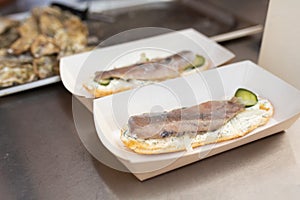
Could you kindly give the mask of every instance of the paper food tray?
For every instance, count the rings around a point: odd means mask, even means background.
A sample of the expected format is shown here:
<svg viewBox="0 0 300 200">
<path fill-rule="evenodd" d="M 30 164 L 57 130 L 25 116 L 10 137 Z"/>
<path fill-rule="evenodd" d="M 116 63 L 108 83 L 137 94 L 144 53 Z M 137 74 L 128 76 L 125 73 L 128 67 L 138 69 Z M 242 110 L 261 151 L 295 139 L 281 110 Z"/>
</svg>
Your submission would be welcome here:
<svg viewBox="0 0 300 200">
<path fill-rule="evenodd" d="M 300 91 L 250 61 L 243 61 L 192 75 L 170 80 L 157 84 L 150 85 L 103 98 L 95 99 L 93 107 L 95 125 L 98 135 L 104 146 L 118 158 L 138 179 L 143 180 L 194 162 L 270 135 L 286 129 L 296 121 L 300 113 Z M 127 124 L 128 119 L 131 115 L 153 111 L 153 108 L 157 108 L 161 111 L 193 105 L 210 100 L 218 100 L 227 99 L 233 96 L 236 89 L 242 87 L 246 88 L 271 101 L 275 110 L 274 115 L 267 124 L 254 130 L 245 136 L 240 138 L 228 141 L 196 148 L 189 152 L 185 151 L 181 152 L 156 155 L 142 155 L 135 153 L 124 146 L 120 139 L 120 129 Z"/>
<path fill-rule="evenodd" d="M 62 58 L 60 62 L 60 68 L 61 78 L 64 85 L 72 94 L 82 97 L 91 98 L 93 97 L 83 88 L 83 83 L 90 79 L 96 71 L 107 70 L 111 68 L 126 66 L 138 62 L 141 53 L 145 53 L 147 57 L 151 58 L 164 57 L 183 50 L 189 50 L 205 56 L 212 64 L 212 68 L 219 66 L 228 62 L 235 57 L 230 51 L 193 29 L 187 29 L 181 31 L 164 34 L 148 38 L 125 43 L 98 49 L 88 52 Z"/>
</svg>

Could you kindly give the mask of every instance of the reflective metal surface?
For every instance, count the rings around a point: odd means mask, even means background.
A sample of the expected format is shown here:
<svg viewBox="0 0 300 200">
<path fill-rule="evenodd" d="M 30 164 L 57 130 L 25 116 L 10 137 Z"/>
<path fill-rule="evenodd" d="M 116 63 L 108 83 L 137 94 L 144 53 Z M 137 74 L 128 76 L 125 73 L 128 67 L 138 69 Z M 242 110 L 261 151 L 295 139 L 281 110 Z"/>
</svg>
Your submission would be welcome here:
<svg viewBox="0 0 300 200">
<path fill-rule="evenodd" d="M 285 133 L 281 133 L 215 156 L 143 182 L 138 181 L 133 175 L 117 171 L 105 166 L 90 156 L 81 143 L 76 132 L 72 114 L 72 97 L 64 88 L 60 82 L 52 85 L 0 98 L 0 199 L 7 199 L 160 199 L 284 199 L 298 199 L 300 192 L 300 145 L 299 134 L 300 124 L 299 120 Z M 232 0 L 220 1 L 214 0 L 215 3 L 247 18 L 260 22 L 264 21 L 267 5 L 267 0 Z M 223 43 L 223 45 L 233 51 L 238 57 L 234 61 L 246 59 L 257 61 L 261 35 L 250 37 Z"/>
</svg>

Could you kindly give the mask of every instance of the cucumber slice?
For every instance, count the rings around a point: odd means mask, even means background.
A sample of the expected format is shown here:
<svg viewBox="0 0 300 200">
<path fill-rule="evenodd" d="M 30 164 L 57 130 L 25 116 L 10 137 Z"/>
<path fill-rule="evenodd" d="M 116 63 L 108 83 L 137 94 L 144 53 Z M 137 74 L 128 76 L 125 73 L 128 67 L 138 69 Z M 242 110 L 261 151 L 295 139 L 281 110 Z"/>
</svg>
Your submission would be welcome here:
<svg viewBox="0 0 300 200">
<path fill-rule="evenodd" d="M 109 85 L 109 84 L 111 80 L 109 79 L 101 79 L 99 82 L 100 85 L 105 86 Z"/>
<path fill-rule="evenodd" d="M 244 107 L 250 107 L 254 105 L 258 102 L 258 98 L 257 98 L 256 94 L 255 94 L 252 92 L 248 90 L 243 88 L 239 88 L 235 93 L 235 95 L 233 96 L 237 97 L 240 102 L 246 106 Z"/>
<path fill-rule="evenodd" d="M 195 58 L 194 58 L 193 62 L 185 67 L 185 70 L 193 69 L 201 66 L 204 65 L 205 61 L 205 58 L 203 56 L 196 54 Z"/>
<path fill-rule="evenodd" d="M 192 64 L 193 64 L 194 68 L 200 67 L 200 66 L 204 65 L 205 61 L 205 58 L 204 57 L 197 54 Z"/>
<path fill-rule="evenodd" d="M 140 63 L 149 62 L 150 60 L 151 59 L 147 58 L 145 53 L 142 53 L 140 56 L 140 60 L 139 61 Z"/>
</svg>

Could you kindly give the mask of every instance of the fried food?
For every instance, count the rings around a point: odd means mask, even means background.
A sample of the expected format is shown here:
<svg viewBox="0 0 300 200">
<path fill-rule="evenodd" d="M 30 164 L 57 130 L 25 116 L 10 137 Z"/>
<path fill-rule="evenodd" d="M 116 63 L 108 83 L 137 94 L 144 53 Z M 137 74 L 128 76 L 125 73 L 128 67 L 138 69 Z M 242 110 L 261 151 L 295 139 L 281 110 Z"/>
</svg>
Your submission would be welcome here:
<svg viewBox="0 0 300 200">
<path fill-rule="evenodd" d="M 58 62 L 55 56 L 42 56 L 44 57 L 36 58 L 34 59 L 33 64 L 34 73 L 41 79 L 49 77 L 55 75 L 55 70 L 53 69 L 57 68 L 58 64 Z"/>
<path fill-rule="evenodd" d="M 11 19 L 5 18 L 0 17 L 0 35 L 7 31 L 9 29 L 13 27 L 15 27 L 19 25 L 19 22 L 15 20 Z"/>
<path fill-rule="evenodd" d="M 57 54 L 60 52 L 60 49 L 53 38 L 45 36 L 46 35 L 39 35 L 34 41 L 31 46 L 31 52 L 33 56 L 37 58 L 43 56 Z"/>
<path fill-rule="evenodd" d="M 1 61 L 0 64 L 0 87 L 6 87 L 11 86 L 15 84 L 20 84 L 30 82 L 37 79 L 36 75 L 33 70 L 33 66 L 30 64 L 20 64 L 19 62 L 11 61 Z"/>
<path fill-rule="evenodd" d="M 18 84 L 28 83 L 28 82 L 49 77 L 55 75 L 59 74 L 58 62 L 61 57 L 85 51 L 85 49 L 89 49 L 87 46 L 88 28 L 78 17 L 66 11 L 63 11 L 56 7 L 37 7 L 32 9 L 31 14 L 24 21 L 18 21 L 7 18 L 0 18 L 0 87 L 6 87 Z"/>
</svg>

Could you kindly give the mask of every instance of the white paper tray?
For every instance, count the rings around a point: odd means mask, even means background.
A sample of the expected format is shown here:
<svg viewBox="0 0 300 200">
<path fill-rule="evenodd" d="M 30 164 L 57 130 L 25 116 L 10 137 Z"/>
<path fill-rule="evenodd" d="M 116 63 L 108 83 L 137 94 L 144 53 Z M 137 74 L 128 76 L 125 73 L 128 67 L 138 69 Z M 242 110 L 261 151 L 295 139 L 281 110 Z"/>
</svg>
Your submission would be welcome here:
<svg viewBox="0 0 300 200">
<path fill-rule="evenodd" d="M 106 70 L 110 68 L 118 67 L 136 63 L 139 59 L 140 53 L 146 53 L 147 57 L 153 58 L 166 56 L 184 50 L 189 50 L 207 57 L 212 63 L 212 67 L 216 67 L 226 63 L 234 58 L 234 54 L 229 51 L 200 33 L 193 29 L 186 29 L 181 31 L 169 33 L 140 40 L 125 43 L 99 49 L 75 55 L 62 58 L 60 62 L 60 68 L 61 78 L 64 85 L 71 93 L 82 97 L 93 98 L 83 87 L 82 84 L 91 78 L 96 71 Z"/>
<path fill-rule="evenodd" d="M 132 172 L 141 180 L 149 178 L 208 157 L 256 140 L 287 129 L 300 116 L 300 91 L 250 61 L 245 61 L 232 64 L 223 67 L 206 71 L 201 73 L 166 81 L 159 84 L 155 84 L 128 91 L 107 97 L 94 100 L 93 109 L 95 125 L 99 137 L 105 147 L 110 151 Z M 258 128 L 244 137 L 229 141 L 197 148 L 190 152 L 184 152 L 155 155 L 143 155 L 137 154 L 126 148 L 122 143 L 120 139 L 120 130 L 127 122 L 129 116 L 140 113 L 150 112 L 155 106 L 159 106 L 164 110 L 168 110 L 181 107 L 194 105 L 208 100 L 217 99 L 227 99 L 233 96 L 238 87 L 245 87 L 257 93 L 262 97 L 270 100 L 275 108 L 275 113 L 271 120 L 264 126 Z"/>
</svg>

